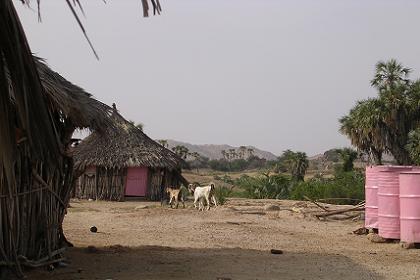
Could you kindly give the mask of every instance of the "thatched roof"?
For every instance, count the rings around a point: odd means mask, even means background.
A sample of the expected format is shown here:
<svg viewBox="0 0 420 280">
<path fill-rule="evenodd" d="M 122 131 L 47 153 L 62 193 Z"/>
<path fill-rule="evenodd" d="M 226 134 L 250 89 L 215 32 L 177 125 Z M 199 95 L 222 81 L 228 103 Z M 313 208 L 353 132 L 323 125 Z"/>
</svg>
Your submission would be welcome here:
<svg viewBox="0 0 420 280">
<path fill-rule="evenodd" d="M 109 127 L 104 131 L 95 131 L 85 139 L 75 148 L 74 153 L 75 169 L 84 170 L 87 166 L 100 166 L 108 168 L 118 168 L 139 166 L 169 168 L 173 170 L 186 166 L 186 164 L 178 155 L 159 144 L 150 138 L 133 124 L 126 120 L 115 110 L 111 118 L 113 119 L 114 125 Z"/>
<path fill-rule="evenodd" d="M 41 83 L 44 89 L 53 111 L 58 111 L 68 119 L 74 127 L 81 128 L 88 128 L 96 130 L 100 129 L 111 124 L 110 117 L 113 111 L 112 108 L 101 102 L 93 98 L 91 94 L 88 93 L 80 87 L 73 84 L 51 69 L 45 64 L 43 60 L 39 58 L 35 58 L 36 65 L 40 77 Z"/>
</svg>

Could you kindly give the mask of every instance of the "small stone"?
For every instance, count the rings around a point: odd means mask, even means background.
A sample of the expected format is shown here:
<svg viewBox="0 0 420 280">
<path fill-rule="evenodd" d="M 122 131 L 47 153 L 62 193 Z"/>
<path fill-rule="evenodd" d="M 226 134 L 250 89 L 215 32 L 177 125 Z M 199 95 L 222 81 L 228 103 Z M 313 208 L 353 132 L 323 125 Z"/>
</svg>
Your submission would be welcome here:
<svg viewBox="0 0 420 280">
<path fill-rule="evenodd" d="M 138 205 L 140 206 L 136 206 L 135 209 L 135 210 L 146 209 L 149 207 L 146 205 Z"/>
<path fill-rule="evenodd" d="M 264 206 L 264 210 L 267 211 L 279 211 L 280 209 L 280 207 L 276 205 L 272 204 L 267 204 Z"/>
<path fill-rule="evenodd" d="M 363 227 L 361 228 L 360 228 L 356 230 L 353 231 L 354 234 L 359 235 L 365 235 L 369 234 L 369 229 Z"/>
<path fill-rule="evenodd" d="M 278 249 L 272 249 L 270 250 L 271 254 L 283 254 L 283 251 Z"/>
<path fill-rule="evenodd" d="M 388 241 L 388 240 L 382 237 L 377 234 L 371 233 L 370 232 L 367 236 L 370 241 L 374 243 L 387 243 Z"/>
<path fill-rule="evenodd" d="M 415 243 L 403 242 L 400 243 L 402 248 L 407 249 L 415 249 L 416 247 Z"/>
</svg>

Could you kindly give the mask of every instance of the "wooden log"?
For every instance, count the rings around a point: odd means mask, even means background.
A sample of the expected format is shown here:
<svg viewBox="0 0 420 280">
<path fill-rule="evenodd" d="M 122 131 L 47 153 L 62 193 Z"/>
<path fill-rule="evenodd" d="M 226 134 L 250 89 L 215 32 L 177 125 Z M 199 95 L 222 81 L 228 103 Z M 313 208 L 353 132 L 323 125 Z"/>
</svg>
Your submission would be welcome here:
<svg viewBox="0 0 420 280">
<path fill-rule="evenodd" d="M 340 210 L 332 211 L 324 213 L 315 214 L 315 216 L 319 218 L 320 217 L 326 217 L 338 214 L 341 214 L 354 211 L 363 211 L 365 210 L 363 205 L 359 205 L 361 206 L 358 206 L 350 208 Z M 362 207 L 364 208 L 361 208 Z"/>
</svg>

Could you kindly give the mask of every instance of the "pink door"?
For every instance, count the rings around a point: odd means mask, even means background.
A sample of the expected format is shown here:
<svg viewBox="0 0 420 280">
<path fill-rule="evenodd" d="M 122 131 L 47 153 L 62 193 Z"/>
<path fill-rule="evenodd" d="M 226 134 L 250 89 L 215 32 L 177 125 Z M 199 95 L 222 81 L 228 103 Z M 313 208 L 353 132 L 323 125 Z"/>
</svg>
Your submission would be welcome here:
<svg viewBox="0 0 420 280">
<path fill-rule="evenodd" d="M 126 187 L 125 191 L 125 195 L 130 196 L 145 196 L 146 194 L 147 184 L 148 172 L 148 168 L 144 167 L 132 167 L 127 169 L 127 174 Z"/>
</svg>

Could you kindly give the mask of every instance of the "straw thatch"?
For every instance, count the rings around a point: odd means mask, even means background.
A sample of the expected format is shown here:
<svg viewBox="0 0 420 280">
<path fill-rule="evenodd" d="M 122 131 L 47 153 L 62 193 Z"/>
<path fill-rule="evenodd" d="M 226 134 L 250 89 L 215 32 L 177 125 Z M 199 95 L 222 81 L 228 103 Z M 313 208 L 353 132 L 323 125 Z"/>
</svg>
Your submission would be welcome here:
<svg viewBox="0 0 420 280">
<path fill-rule="evenodd" d="M 76 196 L 80 198 L 85 198 L 115 200 L 119 201 L 124 200 L 125 190 L 125 178 L 128 167 L 149 167 L 149 172 L 147 197 L 153 200 L 157 200 L 161 199 L 160 189 L 162 185 L 169 185 L 173 184 L 178 185 L 185 182 L 180 173 L 182 167 L 186 167 L 186 163 L 176 154 L 148 137 L 144 132 L 131 123 L 126 120 L 117 112 L 115 107 L 112 117 L 114 124 L 103 131 L 95 131 L 78 145 L 74 150 L 75 169 L 80 172 L 84 171 L 90 167 L 96 167 L 95 173 L 86 173 L 80 178 Z"/>
<path fill-rule="evenodd" d="M 173 152 L 159 144 L 150 138 L 140 129 L 133 124 L 123 118 L 118 112 L 114 111 L 112 118 L 115 125 L 107 127 L 105 131 L 96 131 L 83 140 L 77 147 L 74 152 L 75 168 L 80 169 L 84 169 L 88 166 L 101 166 L 107 168 L 140 166 L 165 168 L 172 169 L 178 169 L 185 164 L 181 158 Z"/>
</svg>

